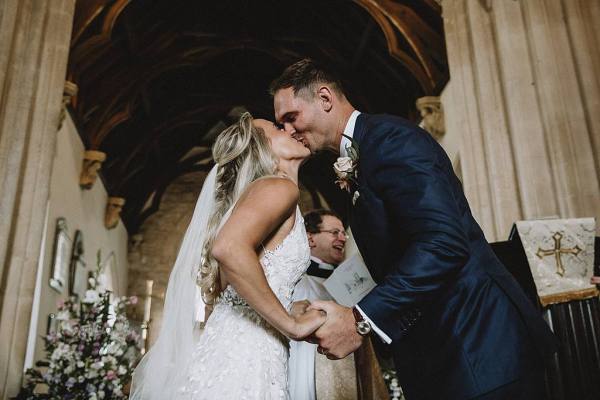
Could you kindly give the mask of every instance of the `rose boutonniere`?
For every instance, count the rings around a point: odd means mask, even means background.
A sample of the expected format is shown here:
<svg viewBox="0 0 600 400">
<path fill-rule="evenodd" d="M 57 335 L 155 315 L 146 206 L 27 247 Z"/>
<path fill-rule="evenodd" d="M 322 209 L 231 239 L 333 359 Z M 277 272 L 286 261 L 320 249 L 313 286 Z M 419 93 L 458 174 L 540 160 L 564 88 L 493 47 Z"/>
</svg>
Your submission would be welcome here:
<svg viewBox="0 0 600 400">
<path fill-rule="evenodd" d="M 337 177 L 336 184 L 343 190 L 350 192 L 352 184 L 357 185 L 358 172 L 357 169 L 359 157 L 359 153 L 357 143 L 351 138 L 345 135 L 342 135 L 350 140 L 351 145 L 345 147 L 348 154 L 348 157 L 339 157 L 333 166 Z"/>
</svg>

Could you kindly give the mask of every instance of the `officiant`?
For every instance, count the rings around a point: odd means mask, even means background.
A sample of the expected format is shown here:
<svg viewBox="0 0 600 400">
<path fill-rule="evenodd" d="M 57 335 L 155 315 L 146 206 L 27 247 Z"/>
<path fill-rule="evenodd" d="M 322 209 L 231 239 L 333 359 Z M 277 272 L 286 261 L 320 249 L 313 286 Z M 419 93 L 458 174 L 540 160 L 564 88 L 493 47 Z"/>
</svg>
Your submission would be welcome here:
<svg viewBox="0 0 600 400">
<path fill-rule="evenodd" d="M 323 355 L 317 353 L 317 345 L 305 342 L 290 342 L 289 384 L 291 400 L 342 400 L 386 398 L 387 393 L 371 343 L 367 339 L 364 345 L 354 354 L 342 360 L 336 361 L 329 360 Z M 294 301 L 334 300 L 322 284 L 333 272 L 336 267 L 345 259 L 345 247 L 348 236 L 340 217 L 331 210 L 319 209 L 305 213 L 304 218 L 311 255 L 311 263 L 306 273 L 294 289 Z M 362 364 L 357 375 L 356 363 L 370 364 L 366 367 Z"/>
</svg>

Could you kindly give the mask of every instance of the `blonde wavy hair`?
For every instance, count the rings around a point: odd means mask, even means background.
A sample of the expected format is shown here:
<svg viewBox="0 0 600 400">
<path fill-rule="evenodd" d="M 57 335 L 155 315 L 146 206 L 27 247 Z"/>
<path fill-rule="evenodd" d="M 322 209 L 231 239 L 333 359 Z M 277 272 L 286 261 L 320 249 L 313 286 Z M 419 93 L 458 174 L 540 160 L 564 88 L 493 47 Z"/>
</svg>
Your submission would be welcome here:
<svg viewBox="0 0 600 400">
<path fill-rule="evenodd" d="M 211 255 L 213 243 L 223 218 L 227 211 L 232 207 L 249 184 L 261 177 L 276 174 L 278 159 L 272 151 L 270 143 L 263 130 L 254 126 L 251 114 L 247 112 L 242 114 L 238 122 L 228 127 L 218 136 L 212 149 L 213 159 L 218 165 L 215 186 L 215 209 L 208 222 L 206 239 L 202 249 L 202 257 L 199 269 L 198 279 L 203 299 L 206 304 L 212 304 L 222 291 L 220 287 L 218 263 Z"/>
</svg>

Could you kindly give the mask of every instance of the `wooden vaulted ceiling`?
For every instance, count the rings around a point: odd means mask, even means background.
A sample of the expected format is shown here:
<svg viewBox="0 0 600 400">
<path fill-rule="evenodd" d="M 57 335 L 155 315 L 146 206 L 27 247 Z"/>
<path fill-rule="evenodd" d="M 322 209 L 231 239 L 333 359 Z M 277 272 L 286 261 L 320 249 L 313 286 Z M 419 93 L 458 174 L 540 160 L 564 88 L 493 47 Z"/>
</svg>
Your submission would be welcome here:
<svg viewBox="0 0 600 400">
<path fill-rule="evenodd" d="M 438 94 L 448 79 L 448 73 L 440 6 L 433 0 L 78 0 L 76 8 L 67 79 L 78 84 L 79 92 L 71 101 L 71 112 L 87 149 L 104 151 L 108 157 L 101 170 L 109 195 L 127 198 L 121 216 L 130 233 L 136 232 L 145 218 L 158 209 L 162 194 L 169 183 L 183 173 L 210 168 L 210 147 L 216 134 L 243 110 L 248 110 L 256 117 L 273 119 L 272 101 L 267 92 L 268 85 L 286 66 L 304 57 L 312 57 L 338 70 L 352 103 L 364 112 L 390 113 L 417 120 L 414 102 L 420 96 Z M 322 155 L 305 164 L 301 173 L 302 184 L 312 192 L 318 191 L 342 214 L 347 203 L 342 192 L 332 185 L 331 155 Z"/>
</svg>

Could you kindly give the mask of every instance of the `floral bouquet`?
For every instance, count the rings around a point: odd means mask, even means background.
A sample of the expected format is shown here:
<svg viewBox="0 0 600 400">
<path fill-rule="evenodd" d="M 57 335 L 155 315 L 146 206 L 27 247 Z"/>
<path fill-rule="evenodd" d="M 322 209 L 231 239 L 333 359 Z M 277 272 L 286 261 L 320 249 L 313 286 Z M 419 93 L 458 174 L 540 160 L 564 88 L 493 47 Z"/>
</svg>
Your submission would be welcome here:
<svg viewBox="0 0 600 400">
<path fill-rule="evenodd" d="M 140 336 L 130 324 L 125 314 L 126 306 L 138 303 L 136 297 L 122 297 L 111 300 L 111 293 L 105 289 L 106 277 L 103 273 L 98 252 L 98 261 L 96 270 L 89 279 L 89 289 L 82 300 L 72 297 L 58 305 L 56 330 L 48 333 L 44 338 L 47 360 L 36 363 L 37 369 L 31 368 L 26 371 L 24 386 L 16 399 L 127 399 L 122 389 L 129 383 L 134 366 L 139 357 L 141 348 Z"/>
</svg>

